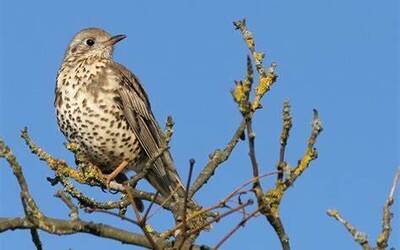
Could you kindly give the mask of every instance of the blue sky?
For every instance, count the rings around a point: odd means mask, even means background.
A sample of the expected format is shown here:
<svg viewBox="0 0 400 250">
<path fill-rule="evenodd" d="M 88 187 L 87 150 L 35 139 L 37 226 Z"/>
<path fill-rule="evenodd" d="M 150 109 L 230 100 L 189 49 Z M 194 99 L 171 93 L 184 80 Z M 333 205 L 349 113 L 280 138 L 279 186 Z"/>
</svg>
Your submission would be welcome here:
<svg viewBox="0 0 400 250">
<path fill-rule="evenodd" d="M 0 135 L 13 149 L 23 166 L 31 190 L 41 209 L 50 216 L 67 218 L 68 210 L 53 195 L 58 187 L 50 187 L 45 178 L 52 173 L 28 151 L 19 137 L 19 130 L 26 125 L 37 142 L 54 155 L 72 161 L 72 155 L 63 148 L 64 138 L 58 130 L 53 107 L 55 76 L 62 59 L 65 48 L 74 34 L 84 27 L 101 27 L 113 34 L 125 33 L 129 38 L 117 45 L 114 58 L 128 67 L 139 76 L 150 96 L 155 115 L 162 124 L 168 114 L 173 115 L 176 123 L 172 145 L 172 152 L 182 177 L 187 177 L 188 159 L 196 158 L 196 175 L 206 161 L 210 152 L 225 145 L 238 125 L 241 117 L 229 93 L 235 80 L 243 77 L 245 70 L 245 57 L 248 52 L 240 35 L 232 26 L 232 21 L 245 17 L 255 36 L 257 48 L 266 52 L 268 61 L 277 61 L 279 80 L 263 101 L 264 109 L 257 113 L 254 122 L 259 163 L 263 172 L 270 172 L 274 167 L 278 158 L 282 103 L 286 99 L 290 99 L 294 124 L 289 141 L 287 158 L 294 165 L 304 151 L 309 133 L 313 107 L 319 110 L 325 128 L 317 143 L 319 157 L 287 193 L 282 203 L 281 215 L 294 249 L 359 249 L 341 225 L 326 216 L 325 209 L 336 208 L 374 241 L 380 229 L 382 206 L 387 196 L 396 167 L 399 163 L 399 59 L 399 34 L 398 5 L 396 1 L 357 1 L 349 0 L 327 1 L 314 0 L 294 1 L 114 1 L 22 1 L 0 0 Z M 245 142 L 241 143 L 234 152 L 230 161 L 221 166 L 204 191 L 195 198 L 205 205 L 211 205 L 252 175 Z M 222 249 L 279 249 L 279 243 L 271 228 L 262 217 L 250 222 L 226 243 Z M 117 249 L 136 249 L 116 242 L 85 235 L 61 237 L 40 233 L 45 249 Z M 23 212 L 19 199 L 19 191 L 14 177 L 4 161 L 0 161 L 0 216 L 22 216 Z M 0 234 L 0 249 L 33 249 L 28 231 L 16 231 Z M 241 218 L 234 216 L 229 220 L 216 225 L 213 231 L 200 237 L 198 243 L 213 245 Z M 393 207 L 395 215 L 391 246 L 400 246 L 400 198 Z M 82 218 L 102 221 L 128 229 L 137 229 L 118 220 L 82 213 Z M 154 223 L 165 229 L 165 216 L 154 217 Z M 101 191 L 85 188 L 92 196 L 105 198 Z M 264 179 L 264 186 L 270 185 L 274 179 Z"/>
</svg>

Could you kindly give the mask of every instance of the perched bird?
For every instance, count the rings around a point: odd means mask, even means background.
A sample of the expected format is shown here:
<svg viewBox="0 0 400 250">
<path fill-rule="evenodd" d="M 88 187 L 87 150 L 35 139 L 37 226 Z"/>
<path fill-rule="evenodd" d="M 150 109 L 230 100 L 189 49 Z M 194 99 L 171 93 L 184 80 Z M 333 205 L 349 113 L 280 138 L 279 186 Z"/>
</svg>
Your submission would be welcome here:
<svg viewBox="0 0 400 250">
<path fill-rule="evenodd" d="M 104 30 L 97 28 L 90 28 L 82 30 L 74 36 L 66 50 L 63 62 L 58 72 L 55 93 L 55 104 L 58 126 L 69 142 L 77 144 L 84 155 L 85 160 L 98 167 L 104 174 L 108 182 L 112 181 L 118 174 L 133 170 L 138 173 L 142 171 L 147 161 L 155 156 L 165 144 L 164 136 L 152 112 L 148 97 L 137 77 L 126 68 L 112 59 L 113 47 L 116 43 L 126 38 L 125 34 L 112 36 Z M 177 190 L 179 195 L 183 198 L 184 189 L 169 153 L 167 150 L 161 157 L 157 159 L 147 173 L 146 178 L 156 190 L 166 197 Z"/>
</svg>

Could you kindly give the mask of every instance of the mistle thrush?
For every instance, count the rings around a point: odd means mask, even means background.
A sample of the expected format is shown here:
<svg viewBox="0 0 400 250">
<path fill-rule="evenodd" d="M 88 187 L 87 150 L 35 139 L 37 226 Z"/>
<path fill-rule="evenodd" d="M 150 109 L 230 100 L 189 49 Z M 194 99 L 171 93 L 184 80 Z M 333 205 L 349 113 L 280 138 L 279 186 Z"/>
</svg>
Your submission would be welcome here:
<svg viewBox="0 0 400 250">
<path fill-rule="evenodd" d="M 131 170 L 142 172 L 146 162 L 157 154 L 165 143 L 163 134 L 152 112 L 149 100 L 137 77 L 126 68 L 112 59 L 113 45 L 125 38 L 125 35 L 112 36 L 104 30 L 97 28 L 89 28 L 81 31 L 75 35 L 66 50 L 62 65 L 58 72 L 57 79 L 55 103 L 58 125 L 69 142 L 77 144 L 87 160 L 99 168 L 104 174 L 108 174 L 108 182 L 119 173 Z M 168 150 L 163 156 L 157 159 L 147 173 L 146 178 L 156 190 L 166 197 L 174 190 L 178 190 L 181 196 L 184 190 Z"/>
</svg>

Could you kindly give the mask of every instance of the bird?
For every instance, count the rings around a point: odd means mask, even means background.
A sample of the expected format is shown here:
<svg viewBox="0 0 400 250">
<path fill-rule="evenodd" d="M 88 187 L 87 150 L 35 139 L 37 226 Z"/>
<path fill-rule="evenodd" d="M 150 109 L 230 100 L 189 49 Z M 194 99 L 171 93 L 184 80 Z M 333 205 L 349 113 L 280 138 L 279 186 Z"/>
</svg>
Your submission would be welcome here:
<svg viewBox="0 0 400 250">
<path fill-rule="evenodd" d="M 111 35 L 106 31 L 100 28 L 86 28 L 75 34 L 66 49 L 61 67 L 57 72 L 54 104 L 56 112 L 57 124 L 69 143 L 74 143 L 78 146 L 85 160 L 100 169 L 108 183 L 119 175 L 131 170 L 140 173 L 144 170 L 146 162 L 155 157 L 166 144 L 164 135 L 152 111 L 149 98 L 137 76 L 124 66 L 113 60 L 113 51 L 115 44 L 125 39 L 126 35 Z M 162 196 L 167 197 L 174 193 L 183 198 L 185 190 L 172 159 L 171 153 L 167 149 L 154 163 L 148 170 L 146 178 L 150 183 Z"/>
</svg>

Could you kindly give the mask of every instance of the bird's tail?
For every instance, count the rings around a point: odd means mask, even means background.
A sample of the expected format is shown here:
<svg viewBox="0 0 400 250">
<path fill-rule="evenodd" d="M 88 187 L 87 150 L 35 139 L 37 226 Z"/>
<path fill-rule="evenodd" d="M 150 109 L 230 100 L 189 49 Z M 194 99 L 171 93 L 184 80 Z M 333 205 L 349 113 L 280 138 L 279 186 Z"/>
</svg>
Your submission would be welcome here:
<svg viewBox="0 0 400 250">
<path fill-rule="evenodd" d="M 154 164 L 162 164 L 163 168 L 156 167 L 150 169 L 147 175 L 147 178 L 151 185 L 164 197 L 166 201 L 174 203 L 172 206 L 175 211 L 174 214 L 176 221 L 182 222 L 184 209 L 185 199 L 187 196 L 186 192 L 188 192 L 183 184 L 181 179 L 176 169 L 170 153 L 167 150 Z M 213 215 L 209 212 L 208 212 L 192 218 L 187 224 L 191 228 L 203 227 L 203 225 L 208 224 L 208 218 Z M 191 198 L 189 197 L 186 203 L 186 218 L 193 214 L 198 214 L 203 208 Z M 166 171 L 160 175 L 156 169 L 163 169 Z M 205 229 L 209 229 L 211 226 L 205 226 Z"/>
<path fill-rule="evenodd" d="M 170 153 L 166 150 L 160 158 L 155 161 L 156 168 L 150 168 L 148 173 L 147 178 L 150 183 L 164 198 L 184 200 L 186 190 L 176 169 Z M 161 169 L 163 171 L 158 171 Z"/>
</svg>

